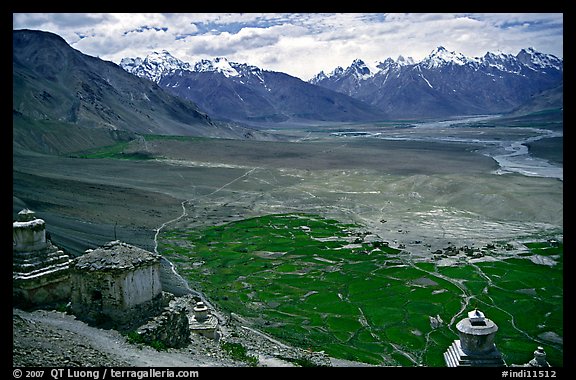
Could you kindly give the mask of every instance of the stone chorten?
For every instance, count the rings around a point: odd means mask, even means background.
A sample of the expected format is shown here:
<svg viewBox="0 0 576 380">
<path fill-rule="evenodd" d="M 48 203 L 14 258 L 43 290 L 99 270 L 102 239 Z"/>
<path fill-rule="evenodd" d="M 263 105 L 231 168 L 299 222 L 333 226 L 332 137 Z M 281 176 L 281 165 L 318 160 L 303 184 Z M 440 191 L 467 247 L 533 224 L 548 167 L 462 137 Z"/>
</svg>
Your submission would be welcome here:
<svg viewBox="0 0 576 380">
<path fill-rule="evenodd" d="M 189 317 L 189 322 L 190 330 L 193 332 L 209 338 L 217 340 L 219 338 L 218 327 L 218 319 L 212 314 L 211 314 L 209 309 L 204 302 L 198 300 L 192 310 L 194 312 Z"/>
<path fill-rule="evenodd" d="M 543 347 L 542 346 L 538 346 L 536 350 L 534 352 L 534 357 L 528 363 L 521 365 L 512 364 L 511 367 L 550 367 L 550 364 L 547 362 L 546 357 L 547 356 L 545 351 Z"/>
<path fill-rule="evenodd" d="M 492 321 L 484 316 L 484 314 L 480 311 L 476 309 L 468 313 L 468 317 L 461 320 L 456 326 L 458 333 L 460 339 L 454 341 L 444 355 L 445 362 L 448 367 L 501 367 L 506 365 L 494 343 L 495 335 L 498 329 L 497 325 Z"/>
<path fill-rule="evenodd" d="M 536 350 L 534 352 L 534 358 L 528 362 L 528 366 L 535 367 L 550 367 L 550 364 L 547 362 L 546 357 L 546 352 L 545 352 L 543 347 L 539 346 L 538 346 Z"/>
<path fill-rule="evenodd" d="M 13 304 L 21 306 L 30 306 L 67 302 L 70 296 L 69 269 L 71 260 L 69 256 L 52 244 L 50 240 L 46 238 L 46 225 L 44 220 L 37 218 L 35 212 L 28 209 L 23 209 L 18 214 L 18 220 L 13 222 Z"/>
</svg>

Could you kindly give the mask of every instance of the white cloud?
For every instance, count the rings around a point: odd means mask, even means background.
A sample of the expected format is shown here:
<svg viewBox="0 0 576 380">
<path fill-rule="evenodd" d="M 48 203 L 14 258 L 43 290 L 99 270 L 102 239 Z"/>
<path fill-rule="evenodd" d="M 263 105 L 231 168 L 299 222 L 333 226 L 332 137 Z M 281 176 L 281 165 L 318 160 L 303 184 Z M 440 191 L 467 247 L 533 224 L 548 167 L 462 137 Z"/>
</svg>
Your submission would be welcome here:
<svg viewBox="0 0 576 380">
<path fill-rule="evenodd" d="M 75 48 L 87 54 L 118 62 L 124 57 L 144 56 L 155 50 L 166 49 L 178 58 L 191 62 L 204 58 L 224 56 L 233 61 L 255 65 L 267 70 L 282 71 L 306 80 L 322 70 L 329 72 L 337 66 L 347 67 L 356 57 L 371 62 L 401 55 L 421 60 L 439 45 L 472 57 L 483 55 L 489 50 L 515 54 L 522 48 L 533 47 L 537 50 L 562 57 L 563 41 L 563 15 L 534 13 L 482 14 L 419 13 L 413 14 L 373 14 L 351 13 L 327 14 L 316 13 L 286 14 L 260 13 L 168 13 L 54 14 L 32 13 L 28 14 L 13 14 L 14 29 L 26 28 L 50 31 L 60 35 Z"/>
</svg>

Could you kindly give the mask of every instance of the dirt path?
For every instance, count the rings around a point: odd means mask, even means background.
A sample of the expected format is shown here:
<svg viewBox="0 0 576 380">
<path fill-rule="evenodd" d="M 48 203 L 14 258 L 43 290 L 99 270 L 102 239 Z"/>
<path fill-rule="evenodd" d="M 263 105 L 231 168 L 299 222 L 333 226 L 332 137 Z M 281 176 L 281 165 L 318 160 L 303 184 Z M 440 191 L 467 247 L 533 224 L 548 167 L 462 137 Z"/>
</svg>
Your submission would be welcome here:
<svg viewBox="0 0 576 380">
<path fill-rule="evenodd" d="M 14 354 L 13 359 L 14 366 L 60 366 L 64 363 L 73 366 L 120 366 L 143 367 L 209 367 L 238 366 L 243 364 L 215 355 L 211 357 L 204 353 L 194 352 L 192 347 L 179 350 L 171 349 L 164 351 L 158 351 L 148 346 L 131 344 L 118 332 L 114 330 L 105 330 L 90 326 L 70 315 L 61 312 L 41 310 L 28 312 L 17 309 L 13 309 Z"/>
</svg>

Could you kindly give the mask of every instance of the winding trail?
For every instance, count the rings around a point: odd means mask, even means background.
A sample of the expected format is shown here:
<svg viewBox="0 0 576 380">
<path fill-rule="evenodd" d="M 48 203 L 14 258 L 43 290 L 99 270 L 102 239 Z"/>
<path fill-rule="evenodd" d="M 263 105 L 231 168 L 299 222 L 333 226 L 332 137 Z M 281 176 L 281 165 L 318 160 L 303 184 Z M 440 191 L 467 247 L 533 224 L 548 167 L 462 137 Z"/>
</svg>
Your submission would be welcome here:
<svg viewBox="0 0 576 380">
<path fill-rule="evenodd" d="M 241 179 L 249 175 L 259 167 L 255 167 L 238 177 L 220 187 L 212 192 L 208 194 L 185 200 L 181 202 L 182 211 L 181 215 L 173 219 L 166 222 L 162 223 L 162 225 L 156 229 L 154 237 L 154 252 L 158 254 L 158 236 L 162 229 L 169 225 L 178 221 L 183 218 L 187 215 L 186 207 L 186 203 L 188 203 L 195 199 L 208 197 L 220 191 Z"/>
<path fill-rule="evenodd" d="M 182 212 L 180 216 L 163 223 L 155 230 L 154 241 L 154 252 L 158 254 L 158 237 L 161 231 L 169 225 L 178 221 L 188 215 L 186 207 L 186 204 L 196 199 L 208 197 L 215 194 L 241 179 L 248 176 L 259 167 L 254 167 L 243 174 L 208 194 L 185 200 L 181 202 Z M 198 291 L 191 289 L 188 283 L 176 270 L 175 265 L 163 256 L 162 257 L 164 264 L 169 266 L 173 275 L 178 279 L 180 284 L 186 289 L 186 293 L 192 294 L 198 297 L 209 307 L 221 323 L 225 319 L 218 313 L 216 309 L 207 299 L 204 294 Z"/>
</svg>

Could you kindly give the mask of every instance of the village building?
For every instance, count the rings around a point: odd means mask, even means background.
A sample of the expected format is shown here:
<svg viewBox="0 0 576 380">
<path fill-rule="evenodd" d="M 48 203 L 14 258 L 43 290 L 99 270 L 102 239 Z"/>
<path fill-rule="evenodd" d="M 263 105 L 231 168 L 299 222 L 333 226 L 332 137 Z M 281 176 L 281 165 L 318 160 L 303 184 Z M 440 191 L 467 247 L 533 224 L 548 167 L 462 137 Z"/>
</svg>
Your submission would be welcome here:
<svg viewBox="0 0 576 380">
<path fill-rule="evenodd" d="M 52 244 L 46 235 L 46 224 L 44 220 L 36 217 L 36 213 L 28 209 L 23 209 L 18 213 L 17 220 L 13 222 L 13 303 L 18 306 L 25 307 L 34 307 L 49 304 L 66 303 L 70 296 L 69 269 L 71 260 L 69 256 Z"/>
<path fill-rule="evenodd" d="M 460 340 L 455 340 L 444 354 L 445 363 L 449 367 L 501 367 L 506 365 L 494 342 L 498 326 L 480 311 L 476 309 L 468 313 L 468 317 L 463 319 L 456 325 Z"/>
<path fill-rule="evenodd" d="M 160 255 L 145 250 L 119 241 L 112 241 L 73 260 L 71 268 L 71 310 L 75 314 L 90 322 L 101 323 L 111 322 L 118 326 L 137 326 L 151 317 L 160 313 L 166 303 L 163 297 L 162 286 L 160 278 Z"/>
</svg>

